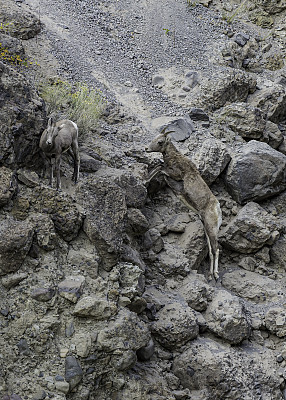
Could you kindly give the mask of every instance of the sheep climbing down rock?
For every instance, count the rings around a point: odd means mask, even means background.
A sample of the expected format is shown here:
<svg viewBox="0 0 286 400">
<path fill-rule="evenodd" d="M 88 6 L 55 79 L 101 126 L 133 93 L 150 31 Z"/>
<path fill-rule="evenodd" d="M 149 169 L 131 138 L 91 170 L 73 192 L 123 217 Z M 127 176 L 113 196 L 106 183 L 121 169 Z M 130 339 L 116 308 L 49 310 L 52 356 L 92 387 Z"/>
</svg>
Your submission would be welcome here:
<svg viewBox="0 0 286 400">
<path fill-rule="evenodd" d="M 210 264 L 210 277 L 218 278 L 218 261 L 219 257 L 218 240 L 218 233 L 222 220 L 222 215 L 219 202 L 213 194 L 205 182 L 194 164 L 190 159 L 179 152 L 171 141 L 170 134 L 165 128 L 151 143 L 146 150 L 149 152 L 161 152 L 163 156 L 164 162 L 163 166 L 156 167 L 149 175 L 148 181 L 152 180 L 158 173 L 163 173 L 167 184 L 189 209 L 196 212 L 200 217 L 203 223 L 209 250 Z"/>
<path fill-rule="evenodd" d="M 53 158 L 55 158 L 55 167 L 57 182 L 57 190 L 61 189 L 60 169 L 61 157 L 64 152 L 69 152 L 72 156 L 74 160 L 74 166 L 73 179 L 75 183 L 78 181 L 79 174 L 80 160 L 78 145 L 78 127 L 73 121 L 67 120 L 61 120 L 55 123 L 51 117 L 48 121 L 48 126 L 42 134 L 39 145 L 42 151 L 43 156 L 45 160 L 45 164 L 50 166 L 50 187 L 53 183 Z"/>
</svg>

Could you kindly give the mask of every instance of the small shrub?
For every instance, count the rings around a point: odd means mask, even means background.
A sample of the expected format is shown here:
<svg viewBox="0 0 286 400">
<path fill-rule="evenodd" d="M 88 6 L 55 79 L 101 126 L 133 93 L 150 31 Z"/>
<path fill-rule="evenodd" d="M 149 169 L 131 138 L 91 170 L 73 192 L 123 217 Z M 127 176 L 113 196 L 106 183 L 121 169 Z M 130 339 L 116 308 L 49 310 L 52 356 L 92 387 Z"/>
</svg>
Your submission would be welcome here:
<svg viewBox="0 0 286 400">
<path fill-rule="evenodd" d="M 100 90 L 89 88 L 85 83 L 78 83 L 73 85 L 66 81 L 58 80 L 52 83 L 45 83 L 40 86 L 40 93 L 47 105 L 47 110 L 48 114 L 55 113 L 60 113 L 61 117 L 70 119 L 76 122 L 80 129 L 85 132 L 93 128 L 97 125 L 98 120 L 106 105 L 106 103 Z"/>
<path fill-rule="evenodd" d="M 11 53 L 11 51 L 3 46 L 1 42 L 0 43 L 0 61 L 11 64 L 15 65 L 29 67 L 27 66 L 35 64 L 34 62 L 30 61 L 26 58 L 22 58 L 19 54 L 15 54 Z"/>
</svg>

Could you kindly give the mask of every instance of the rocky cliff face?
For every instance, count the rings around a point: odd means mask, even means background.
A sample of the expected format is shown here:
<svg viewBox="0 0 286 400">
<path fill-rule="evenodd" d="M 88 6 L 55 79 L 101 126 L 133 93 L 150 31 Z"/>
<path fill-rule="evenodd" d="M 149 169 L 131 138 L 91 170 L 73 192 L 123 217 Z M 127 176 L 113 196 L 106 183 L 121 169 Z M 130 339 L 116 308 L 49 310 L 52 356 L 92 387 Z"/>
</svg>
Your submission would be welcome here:
<svg viewBox="0 0 286 400">
<path fill-rule="evenodd" d="M 185 400 L 243 399 L 282 400 L 286 398 L 286 309 L 285 167 L 286 73 L 284 65 L 285 25 L 286 8 L 283 1 L 272 2 L 260 0 L 240 10 L 258 25 L 235 25 L 237 1 L 227 3 L 202 1 L 210 10 L 196 3 L 183 4 L 186 13 L 200 13 L 213 21 L 224 16 L 230 19 L 229 24 L 222 22 L 224 36 L 209 55 L 214 68 L 175 71 L 159 70 L 150 77 L 150 93 L 155 90 L 159 99 L 168 98 L 172 112 L 152 118 L 148 123 L 119 103 L 108 106 L 98 128 L 100 139 L 89 133 L 80 138 L 82 165 L 79 184 L 71 184 L 72 165 L 64 156 L 62 171 L 63 191 L 50 188 L 40 174 L 41 164 L 38 148 L 39 138 L 46 125 L 45 105 L 31 82 L 31 72 L 25 73 L 8 62 L 0 62 L 0 366 L 0 400 L 38 400 L 51 398 L 57 400 L 162 400 Z M 219 281 L 207 281 L 209 264 L 205 234 L 199 216 L 188 210 L 159 177 L 146 185 L 147 173 L 162 160 L 160 154 L 145 154 L 145 146 L 158 130 L 166 126 L 175 131 L 174 142 L 179 150 L 192 159 L 220 202 L 224 217 L 219 237 L 220 248 Z M 0 21 L 4 24 L 13 20 L 13 25 L 0 39 L 11 51 L 20 54 L 34 47 L 29 42 L 42 26 L 37 18 L 9 0 L 4 3 Z M 113 5 L 97 3 L 102 26 L 107 24 L 106 13 L 114 16 Z M 275 30 L 275 37 L 268 41 L 253 34 L 269 23 Z"/>
</svg>

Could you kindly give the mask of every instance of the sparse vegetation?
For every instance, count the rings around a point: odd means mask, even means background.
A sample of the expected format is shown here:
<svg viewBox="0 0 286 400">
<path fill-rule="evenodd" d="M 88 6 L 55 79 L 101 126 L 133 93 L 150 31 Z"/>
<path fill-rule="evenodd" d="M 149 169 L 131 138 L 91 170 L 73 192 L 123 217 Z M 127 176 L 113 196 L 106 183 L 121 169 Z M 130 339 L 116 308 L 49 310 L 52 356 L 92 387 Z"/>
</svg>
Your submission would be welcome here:
<svg viewBox="0 0 286 400">
<path fill-rule="evenodd" d="M 239 13 L 240 13 L 245 5 L 248 1 L 249 0 L 244 0 L 235 10 L 232 14 L 228 15 L 223 15 L 223 19 L 227 21 L 227 23 L 231 24 Z"/>
<path fill-rule="evenodd" d="M 51 83 L 45 83 L 40 85 L 40 93 L 47 105 L 47 110 L 48 114 L 53 114 L 51 113 L 60 114 L 60 118 L 67 118 L 76 122 L 82 132 L 86 132 L 96 126 L 99 118 L 105 107 L 106 103 L 100 90 L 88 87 L 85 83 L 78 83 L 74 86 L 68 82 L 59 79 Z"/>
</svg>

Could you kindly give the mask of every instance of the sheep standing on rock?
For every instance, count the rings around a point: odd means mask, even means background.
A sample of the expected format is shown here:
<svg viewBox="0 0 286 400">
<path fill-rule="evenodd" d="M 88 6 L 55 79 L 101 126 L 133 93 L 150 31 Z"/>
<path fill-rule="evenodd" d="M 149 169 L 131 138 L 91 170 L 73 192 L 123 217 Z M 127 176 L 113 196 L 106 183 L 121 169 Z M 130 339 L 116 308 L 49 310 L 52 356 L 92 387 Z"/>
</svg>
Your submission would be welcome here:
<svg viewBox="0 0 286 400">
<path fill-rule="evenodd" d="M 75 122 L 66 119 L 56 122 L 55 123 L 51 117 L 48 121 L 48 127 L 42 134 L 39 145 L 46 161 L 50 167 L 50 187 L 53 183 L 53 158 L 55 158 L 55 168 L 57 180 L 57 190 L 61 189 L 60 169 L 61 157 L 62 153 L 67 152 L 72 155 L 74 162 L 74 166 L 73 179 L 75 183 L 78 181 L 79 174 L 80 160 L 78 146 L 78 128 Z"/>
<path fill-rule="evenodd" d="M 179 196 L 186 206 L 199 215 L 203 223 L 208 244 L 210 261 L 210 276 L 218 280 L 218 260 L 219 256 L 218 241 L 218 233 L 222 220 L 222 215 L 219 202 L 213 194 L 201 176 L 195 165 L 190 159 L 179 152 L 171 141 L 169 134 L 165 128 L 151 143 L 147 149 L 148 152 L 160 152 L 163 154 L 164 164 L 154 169 L 149 176 L 149 181 L 160 172 L 164 174 L 167 185 L 173 190 L 175 194 Z"/>
</svg>

